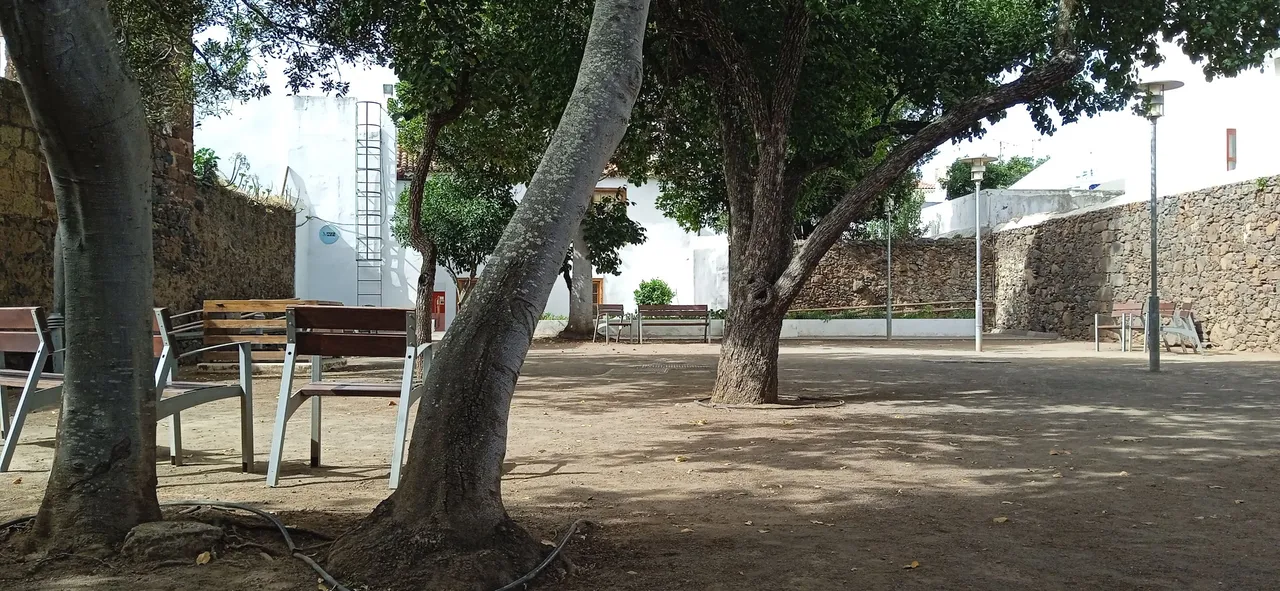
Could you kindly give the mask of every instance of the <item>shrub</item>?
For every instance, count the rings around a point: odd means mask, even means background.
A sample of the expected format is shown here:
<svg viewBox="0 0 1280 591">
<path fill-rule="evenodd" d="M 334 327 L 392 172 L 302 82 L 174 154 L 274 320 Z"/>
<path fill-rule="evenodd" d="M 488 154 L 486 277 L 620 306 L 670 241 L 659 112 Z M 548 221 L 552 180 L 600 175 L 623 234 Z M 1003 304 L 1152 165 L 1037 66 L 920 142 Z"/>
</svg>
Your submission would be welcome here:
<svg viewBox="0 0 1280 591">
<path fill-rule="evenodd" d="M 666 282 L 660 279 L 653 279 L 641 282 L 638 289 L 634 291 L 635 300 L 637 305 L 670 305 L 674 298 L 675 293 Z"/>
<path fill-rule="evenodd" d="M 193 171 L 198 181 L 207 186 L 212 186 L 216 184 L 218 180 L 218 170 L 219 158 L 214 151 L 208 148 L 201 148 L 195 151 L 193 161 Z"/>
</svg>

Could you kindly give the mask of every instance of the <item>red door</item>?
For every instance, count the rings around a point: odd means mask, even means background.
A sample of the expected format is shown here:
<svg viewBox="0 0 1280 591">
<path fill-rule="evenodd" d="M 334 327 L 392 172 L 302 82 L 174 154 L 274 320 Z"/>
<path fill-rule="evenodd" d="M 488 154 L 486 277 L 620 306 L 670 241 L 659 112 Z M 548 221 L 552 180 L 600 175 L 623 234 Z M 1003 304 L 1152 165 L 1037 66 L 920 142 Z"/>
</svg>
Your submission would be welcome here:
<svg viewBox="0 0 1280 591">
<path fill-rule="evenodd" d="M 433 322 L 433 330 L 438 331 L 445 331 L 445 314 L 446 298 L 444 292 L 437 291 L 433 293 L 432 299 L 433 299 L 431 311 Z"/>
</svg>

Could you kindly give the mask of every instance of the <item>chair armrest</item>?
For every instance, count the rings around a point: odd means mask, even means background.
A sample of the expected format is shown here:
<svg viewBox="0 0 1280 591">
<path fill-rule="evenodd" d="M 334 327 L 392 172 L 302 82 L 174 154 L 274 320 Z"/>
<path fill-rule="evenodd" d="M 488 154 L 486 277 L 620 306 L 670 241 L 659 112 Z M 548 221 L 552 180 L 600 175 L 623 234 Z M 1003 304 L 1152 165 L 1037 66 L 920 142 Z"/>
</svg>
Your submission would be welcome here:
<svg viewBox="0 0 1280 591">
<path fill-rule="evenodd" d="M 428 342 L 426 343 L 422 343 L 417 346 L 415 354 L 420 357 L 427 349 L 431 348 L 434 342 Z"/>
<path fill-rule="evenodd" d="M 239 347 L 243 345 L 249 345 L 252 343 L 246 342 L 230 342 L 201 348 L 178 355 L 179 359 L 187 357 L 196 354 L 213 350 L 231 347 Z"/>
</svg>

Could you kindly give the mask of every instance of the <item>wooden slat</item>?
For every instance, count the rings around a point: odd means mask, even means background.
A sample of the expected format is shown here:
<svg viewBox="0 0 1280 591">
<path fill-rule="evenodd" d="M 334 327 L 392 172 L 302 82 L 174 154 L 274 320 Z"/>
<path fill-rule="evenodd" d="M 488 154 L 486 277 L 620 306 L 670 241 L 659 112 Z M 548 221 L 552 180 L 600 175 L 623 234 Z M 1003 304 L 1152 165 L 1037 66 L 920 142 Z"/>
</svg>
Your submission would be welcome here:
<svg viewBox="0 0 1280 591">
<path fill-rule="evenodd" d="M 284 313 L 289 306 L 310 305 L 334 305 L 334 303 L 315 300 L 277 299 L 269 299 L 265 300 L 204 300 L 204 313 L 237 312 L 267 312 Z"/>
<path fill-rule="evenodd" d="M 709 313 L 706 305 L 681 305 L 663 306 L 643 305 L 638 307 L 639 314 L 642 318 L 657 317 L 698 318 L 705 319 Z"/>
<path fill-rule="evenodd" d="M 234 334 L 227 334 L 225 335 L 205 335 L 203 341 L 205 345 L 213 345 L 240 342 L 246 342 L 258 344 L 285 344 L 287 341 L 287 335 L 256 335 Z"/>
<path fill-rule="evenodd" d="M 231 351 L 215 351 L 202 354 L 202 360 L 206 362 L 219 363 L 238 363 L 239 359 L 239 352 Z M 283 362 L 285 355 L 285 351 L 252 351 L 252 358 L 255 363 L 260 362 Z"/>
<path fill-rule="evenodd" d="M 26 307 L 12 307 L 10 308 L 0 308 L 0 331 L 34 331 L 36 328 L 34 319 L 32 313 L 38 308 Z"/>
<path fill-rule="evenodd" d="M 709 308 L 705 305 L 641 305 L 638 310 L 645 311 L 699 311 L 706 312 Z"/>
<path fill-rule="evenodd" d="M 278 319 L 235 319 L 207 318 L 202 321 L 205 329 L 278 329 L 282 330 L 286 328 L 286 320 L 282 318 Z"/>
<path fill-rule="evenodd" d="M 39 346 L 41 341 L 38 333 L 34 332 L 0 332 L 0 352 L 35 352 Z"/>
<path fill-rule="evenodd" d="M 296 329 L 305 329 L 405 331 L 407 327 L 407 315 L 411 310 L 398 308 L 318 306 L 294 306 L 293 311 Z"/>
<path fill-rule="evenodd" d="M 158 358 L 162 355 L 164 346 L 162 337 L 158 335 L 153 335 L 152 342 L 153 340 L 153 355 Z"/>
<path fill-rule="evenodd" d="M 297 393 L 303 396 L 329 396 L 397 398 L 400 394 L 400 384 L 384 384 L 328 382 L 313 382 L 300 387 Z"/>
<path fill-rule="evenodd" d="M 296 338 L 298 355 L 346 356 L 361 357 L 401 357 L 405 354 L 407 342 L 405 335 L 324 333 L 299 333 Z"/>
</svg>

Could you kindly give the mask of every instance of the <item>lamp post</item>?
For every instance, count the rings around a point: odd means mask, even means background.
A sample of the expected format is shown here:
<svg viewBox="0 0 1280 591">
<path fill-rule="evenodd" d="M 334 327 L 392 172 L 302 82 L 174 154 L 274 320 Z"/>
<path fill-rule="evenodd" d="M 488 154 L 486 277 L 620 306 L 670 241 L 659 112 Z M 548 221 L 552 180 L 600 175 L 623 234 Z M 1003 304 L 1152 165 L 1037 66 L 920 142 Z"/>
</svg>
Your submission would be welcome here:
<svg viewBox="0 0 1280 591">
<path fill-rule="evenodd" d="M 1145 93 L 1144 108 L 1144 115 L 1151 123 L 1150 163 L 1150 292 L 1144 325 L 1149 361 L 1149 372 L 1160 372 L 1160 302 L 1158 294 L 1158 269 L 1157 256 L 1158 234 L 1157 185 L 1157 120 L 1164 115 L 1165 93 L 1183 86 L 1182 82 L 1170 80 L 1145 82 L 1140 85 Z"/>
<path fill-rule="evenodd" d="M 892 214 L 893 208 L 891 200 L 886 205 L 886 232 L 887 248 L 886 275 L 887 279 L 886 286 L 886 340 L 892 340 L 892 327 L 893 307 L 892 284 L 892 234 L 894 230 L 892 224 Z"/>
<path fill-rule="evenodd" d="M 973 180 L 975 184 L 975 248 L 976 262 L 975 285 L 975 352 L 982 352 L 983 312 L 981 282 L 982 267 L 981 244 L 982 207 L 981 196 L 981 185 L 987 164 L 995 161 L 996 159 L 984 155 L 960 160 L 970 165 Z"/>
</svg>

